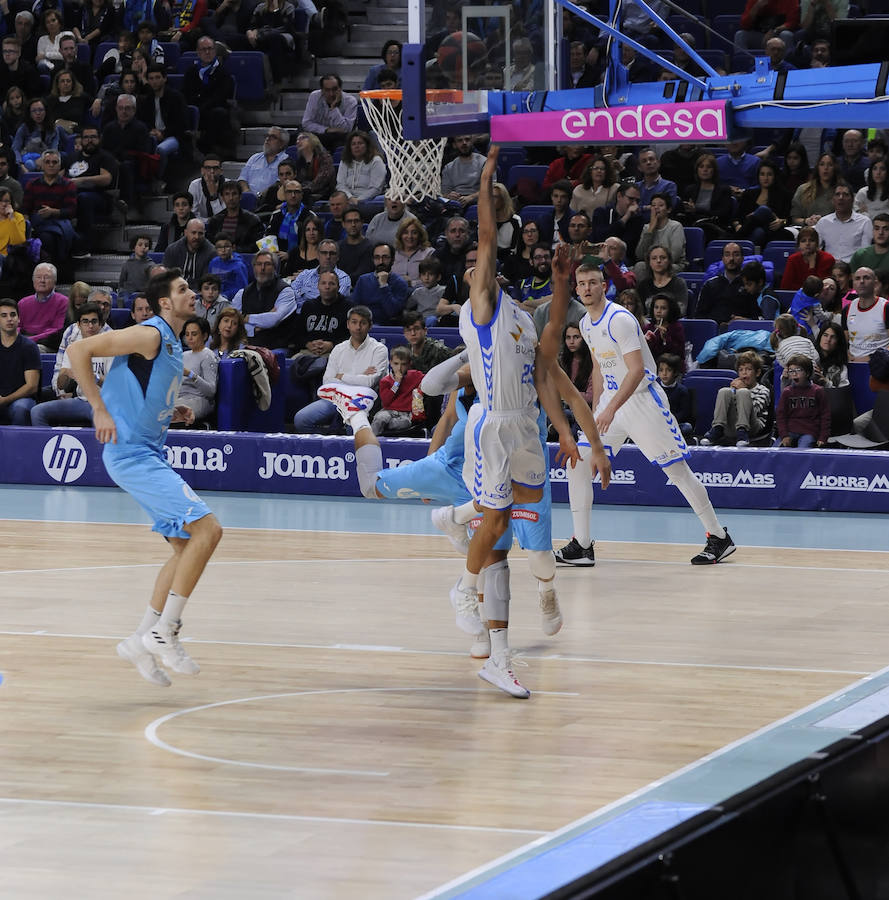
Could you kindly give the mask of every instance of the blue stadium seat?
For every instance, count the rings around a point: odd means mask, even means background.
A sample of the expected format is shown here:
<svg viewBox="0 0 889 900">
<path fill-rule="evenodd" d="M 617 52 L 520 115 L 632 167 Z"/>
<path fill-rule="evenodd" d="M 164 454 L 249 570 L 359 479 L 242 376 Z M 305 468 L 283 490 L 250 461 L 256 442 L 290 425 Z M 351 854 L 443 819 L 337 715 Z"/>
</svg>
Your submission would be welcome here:
<svg viewBox="0 0 889 900">
<path fill-rule="evenodd" d="M 41 353 L 41 387 L 50 387 L 52 380 L 56 358 L 56 353 Z"/>
<path fill-rule="evenodd" d="M 726 65 L 726 55 L 724 51 L 717 49 L 700 49 L 696 48 L 701 58 L 708 62 L 713 67 L 717 69 L 724 69 Z"/>
<path fill-rule="evenodd" d="M 870 388 L 870 373 L 868 363 L 849 363 L 847 367 L 849 380 L 853 389 L 855 405 L 858 415 L 873 408 L 875 397 L 874 393 Z"/>
<path fill-rule="evenodd" d="M 164 65 L 167 70 L 176 72 L 179 59 L 182 54 L 182 49 L 180 44 L 176 42 L 161 42 L 161 46 L 164 51 Z"/>
<path fill-rule="evenodd" d="M 737 319 L 729 322 L 726 327 L 726 331 L 737 330 L 761 330 L 770 332 L 774 330 L 774 322 L 766 319 L 759 320 L 741 319 Z"/>
<path fill-rule="evenodd" d="M 718 325 L 715 320 L 705 319 L 696 319 L 684 318 L 679 320 L 683 327 L 685 334 L 686 341 L 691 343 L 693 356 L 696 358 L 706 341 L 714 337 L 718 334 Z"/>
<path fill-rule="evenodd" d="M 797 250 L 796 243 L 791 241 L 773 241 L 766 246 L 763 252 L 763 259 L 773 262 L 775 277 L 775 283 L 779 284 L 785 268 L 789 256 Z"/>
<path fill-rule="evenodd" d="M 723 240 L 712 240 L 706 247 L 704 255 L 704 271 L 713 263 L 721 261 L 724 246 L 728 243 L 737 243 L 741 248 L 742 252 L 745 257 L 752 255 L 754 252 L 754 246 L 752 242 L 748 240 L 735 240 L 737 239 Z"/>
<path fill-rule="evenodd" d="M 789 309 L 796 292 L 788 290 L 775 290 L 773 293 L 780 303 L 782 312 L 787 312 Z"/>
<path fill-rule="evenodd" d="M 686 256 L 690 265 L 694 265 L 698 268 L 702 268 L 705 248 L 705 236 L 703 228 L 690 226 L 683 229 L 685 234 L 686 242 Z"/>
<path fill-rule="evenodd" d="M 709 374 L 715 370 L 696 370 L 686 374 L 683 379 L 686 386 L 694 390 L 695 410 L 695 434 L 700 437 L 708 431 L 712 423 L 716 397 L 721 387 L 727 387 L 737 374 L 732 370 L 730 374 L 716 375 Z"/>
<path fill-rule="evenodd" d="M 505 183 L 513 166 L 525 164 L 526 156 L 526 151 L 524 147 L 518 146 L 511 146 L 507 147 L 502 147 L 498 159 L 498 168 L 501 181 Z"/>
<path fill-rule="evenodd" d="M 264 54 L 256 51 L 233 51 L 226 60 L 226 67 L 235 80 L 235 99 L 240 103 L 257 103 L 264 102 L 266 98 L 266 90 L 264 66 L 263 62 Z"/>
<path fill-rule="evenodd" d="M 510 169 L 505 183 L 507 190 L 511 193 L 518 183 L 519 179 L 526 178 L 533 180 L 540 188 L 549 166 L 543 165 L 513 165 Z"/>
<path fill-rule="evenodd" d="M 126 327 L 132 323 L 132 317 L 128 308 L 112 308 L 110 312 L 109 323 L 114 329 L 118 329 Z"/>
<path fill-rule="evenodd" d="M 253 212 L 256 208 L 258 201 L 256 194 L 251 191 L 244 191 L 241 195 L 241 208 L 249 212 Z"/>
<path fill-rule="evenodd" d="M 220 361 L 218 377 L 217 404 L 217 428 L 222 431 L 244 431 L 266 433 L 279 432 L 283 430 L 286 398 L 286 355 L 284 350 L 275 350 L 281 373 L 280 379 L 272 388 L 271 405 L 266 412 L 260 412 L 255 403 L 246 365 L 243 359 L 226 359 Z"/>
<path fill-rule="evenodd" d="M 523 224 L 534 221 L 539 225 L 542 221 L 553 220 L 553 208 L 548 205 L 526 205 L 521 209 L 520 214 Z"/>
</svg>

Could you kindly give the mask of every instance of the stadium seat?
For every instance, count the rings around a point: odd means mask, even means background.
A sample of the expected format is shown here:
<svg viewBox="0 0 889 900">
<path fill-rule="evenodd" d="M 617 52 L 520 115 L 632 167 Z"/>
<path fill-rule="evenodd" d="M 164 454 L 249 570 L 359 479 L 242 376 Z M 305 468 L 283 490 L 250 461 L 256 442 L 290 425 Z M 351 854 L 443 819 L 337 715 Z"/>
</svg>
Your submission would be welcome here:
<svg viewBox="0 0 889 900">
<path fill-rule="evenodd" d="M 739 330 L 749 330 L 753 331 L 760 330 L 772 332 L 774 329 L 774 322 L 766 319 L 759 320 L 741 319 L 738 319 L 727 322 L 726 331 Z"/>
<path fill-rule="evenodd" d="M 274 350 L 282 374 L 277 383 L 272 386 L 270 408 L 262 413 L 256 406 L 245 361 L 241 359 L 225 359 L 220 361 L 218 375 L 217 406 L 217 428 L 222 431 L 244 431 L 266 433 L 277 433 L 283 430 L 286 398 L 286 355 L 284 350 Z"/>
<path fill-rule="evenodd" d="M 536 221 L 539 226 L 541 222 L 553 219 L 553 208 L 548 205 L 525 205 L 519 213 L 524 225 L 530 221 Z"/>
<path fill-rule="evenodd" d="M 510 168 L 505 185 L 511 194 L 518 183 L 519 179 L 526 178 L 533 181 L 542 189 L 543 180 L 548 170 L 548 166 L 544 165 L 514 165 Z"/>
<path fill-rule="evenodd" d="M 41 353 L 41 388 L 51 387 L 52 378 L 56 359 L 56 353 Z"/>
<path fill-rule="evenodd" d="M 789 309 L 796 292 L 788 290 L 775 290 L 773 293 L 780 303 L 782 312 L 787 312 Z"/>
<path fill-rule="evenodd" d="M 872 409 L 874 405 L 875 395 L 870 388 L 870 377 L 869 364 L 859 362 L 857 363 L 849 363 L 847 367 L 849 380 L 853 390 L 855 406 L 858 414 Z"/>
<path fill-rule="evenodd" d="M 686 244 L 686 255 L 690 266 L 693 266 L 700 269 L 703 265 L 705 246 L 705 235 L 703 229 L 699 227 L 688 226 L 683 229 L 685 234 Z"/>
<path fill-rule="evenodd" d="M 702 437 L 709 429 L 712 423 L 716 397 L 721 387 L 727 387 L 737 374 L 732 370 L 730 374 L 712 375 L 713 370 L 696 370 L 686 374 L 683 381 L 689 388 L 693 388 L 695 401 L 695 434 Z"/>
<path fill-rule="evenodd" d="M 763 252 L 763 259 L 773 262 L 775 277 L 775 283 L 779 284 L 785 268 L 789 256 L 797 250 L 796 243 L 791 241 L 773 241 L 766 246 Z"/>
<path fill-rule="evenodd" d="M 179 59 L 182 54 L 182 49 L 180 44 L 176 42 L 161 42 L 161 46 L 164 51 L 164 66 L 169 71 L 177 72 L 178 63 Z"/>
<path fill-rule="evenodd" d="M 256 208 L 258 201 L 256 194 L 251 191 L 244 191 L 241 195 L 241 208 L 249 212 L 253 212 Z"/>
<path fill-rule="evenodd" d="M 718 325 L 716 321 L 708 319 L 696 319 L 684 318 L 679 320 L 683 327 L 685 333 L 686 341 L 692 343 L 692 355 L 696 358 L 706 341 L 714 337 L 718 334 Z"/>
<path fill-rule="evenodd" d="M 715 262 L 720 262 L 722 258 L 723 247 L 728 243 L 737 243 L 741 248 L 744 258 L 754 254 L 754 246 L 752 242 L 748 240 L 720 240 L 712 240 L 705 248 L 704 259 L 704 271 Z"/>
<path fill-rule="evenodd" d="M 112 308 L 110 311 L 109 322 L 114 329 L 118 329 L 123 328 L 132 323 L 132 317 L 128 308 Z"/>
</svg>

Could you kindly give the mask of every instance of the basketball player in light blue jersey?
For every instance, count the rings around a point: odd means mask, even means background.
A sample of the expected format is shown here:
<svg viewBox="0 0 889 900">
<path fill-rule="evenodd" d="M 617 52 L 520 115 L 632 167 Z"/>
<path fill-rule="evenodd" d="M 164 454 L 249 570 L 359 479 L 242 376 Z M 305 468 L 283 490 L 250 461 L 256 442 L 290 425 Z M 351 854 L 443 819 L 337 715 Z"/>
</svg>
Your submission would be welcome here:
<svg viewBox="0 0 889 900">
<path fill-rule="evenodd" d="M 92 408 L 97 440 L 104 445 L 103 460 L 110 477 L 147 511 L 157 531 L 169 542 L 174 553 L 158 574 L 150 603 L 136 632 L 117 646 L 119 656 L 135 665 L 141 676 L 155 685 L 170 686 L 170 679 L 154 658 L 159 655 L 165 666 L 180 674 L 198 674 L 199 666 L 188 656 L 179 640 L 182 612 L 222 534 L 222 528 L 210 510 L 164 459 L 163 447 L 183 375 L 182 351 L 179 336 L 186 320 L 194 314 L 194 294 L 178 269 L 170 269 L 151 277 L 146 294 L 154 316 L 141 324 L 76 341 L 68 348 L 73 374 Z M 93 357 L 116 357 L 100 390 L 91 374 Z"/>
</svg>

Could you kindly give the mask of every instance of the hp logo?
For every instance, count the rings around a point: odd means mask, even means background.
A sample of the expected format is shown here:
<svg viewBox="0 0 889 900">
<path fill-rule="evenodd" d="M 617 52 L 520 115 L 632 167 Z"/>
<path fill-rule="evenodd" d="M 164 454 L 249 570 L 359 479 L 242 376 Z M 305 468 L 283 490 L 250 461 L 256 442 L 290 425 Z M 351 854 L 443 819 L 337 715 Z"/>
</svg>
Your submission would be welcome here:
<svg viewBox="0 0 889 900">
<path fill-rule="evenodd" d="M 55 480 L 63 484 L 76 481 L 85 471 L 87 460 L 87 453 L 82 443 L 70 434 L 58 434 L 49 440 L 44 447 L 42 457 L 44 467 L 48 475 Z"/>
</svg>

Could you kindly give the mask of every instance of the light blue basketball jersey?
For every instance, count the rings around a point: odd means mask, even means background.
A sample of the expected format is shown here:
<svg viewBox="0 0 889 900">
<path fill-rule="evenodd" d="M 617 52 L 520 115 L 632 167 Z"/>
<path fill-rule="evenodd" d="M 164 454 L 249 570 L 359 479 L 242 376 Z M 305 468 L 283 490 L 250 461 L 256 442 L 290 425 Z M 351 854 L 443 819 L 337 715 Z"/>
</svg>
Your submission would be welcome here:
<svg viewBox="0 0 889 900">
<path fill-rule="evenodd" d="M 119 443 L 147 445 L 160 453 L 174 410 L 176 400 L 183 375 L 183 360 L 180 340 L 166 321 L 158 315 L 140 324 L 129 327 L 154 327 L 160 332 L 161 340 L 158 355 L 151 361 L 135 353 L 115 358 L 101 390 L 103 400 L 116 425 Z"/>
</svg>

